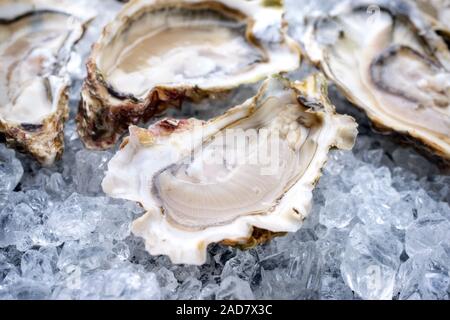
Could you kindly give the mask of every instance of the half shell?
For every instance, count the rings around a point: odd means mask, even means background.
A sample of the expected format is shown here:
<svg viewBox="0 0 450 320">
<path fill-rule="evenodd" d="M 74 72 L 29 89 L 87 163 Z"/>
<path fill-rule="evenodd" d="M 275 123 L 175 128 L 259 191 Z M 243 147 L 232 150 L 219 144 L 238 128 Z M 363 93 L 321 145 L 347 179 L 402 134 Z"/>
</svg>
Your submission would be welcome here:
<svg viewBox="0 0 450 320">
<path fill-rule="evenodd" d="M 450 53 L 443 39 L 436 34 L 430 24 L 416 8 L 403 1 L 378 1 L 353 1 L 348 5 L 339 7 L 328 15 L 308 20 L 308 25 L 303 40 L 307 53 L 312 60 L 316 62 L 354 104 L 362 108 L 377 127 L 384 131 L 396 131 L 404 135 L 415 138 L 444 159 L 450 160 Z"/>
<path fill-rule="evenodd" d="M 53 6 L 53 1 L 1 1 L 0 7 L 0 132 L 4 134 L 8 144 L 35 157 L 41 164 L 50 165 L 62 154 L 64 146 L 63 135 L 63 126 L 68 114 L 68 79 L 64 67 L 69 58 L 72 47 L 80 38 L 84 31 L 82 20 L 71 15 L 63 10 L 62 6 Z"/>
<path fill-rule="evenodd" d="M 258 94 L 241 105 L 234 107 L 224 114 L 207 122 L 194 119 L 185 120 L 165 119 L 147 129 L 130 126 L 130 135 L 110 162 L 102 185 L 105 193 L 113 197 L 137 201 L 146 209 L 147 213 L 133 223 L 133 233 L 144 238 L 147 250 L 152 254 L 167 254 L 174 263 L 201 264 L 205 262 L 207 244 L 222 241 L 227 244 L 247 246 L 269 239 L 279 232 L 293 232 L 299 229 L 310 210 L 314 186 L 319 178 L 331 146 L 349 150 L 353 145 L 357 130 L 353 118 L 336 114 L 333 107 L 326 97 L 326 83 L 322 76 L 315 75 L 302 82 L 291 83 L 283 78 L 270 78 L 264 82 Z"/>
<path fill-rule="evenodd" d="M 82 99 L 77 120 L 79 133 L 87 148 L 107 148 L 112 146 L 129 125 L 147 121 L 155 114 L 171 106 L 179 106 L 184 99 L 197 100 L 209 95 L 229 90 L 245 83 L 255 82 L 272 74 L 296 69 L 299 64 L 300 54 L 298 45 L 286 35 L 281 6 L 266 6 L 263 1 L 199 0 L 140 0 L 131 2 L 125 6 L 114 21 L 107 25 L 101 37 L 94 46 L 87 64 L 88 74 L 82 90 Z"/>
</svg>

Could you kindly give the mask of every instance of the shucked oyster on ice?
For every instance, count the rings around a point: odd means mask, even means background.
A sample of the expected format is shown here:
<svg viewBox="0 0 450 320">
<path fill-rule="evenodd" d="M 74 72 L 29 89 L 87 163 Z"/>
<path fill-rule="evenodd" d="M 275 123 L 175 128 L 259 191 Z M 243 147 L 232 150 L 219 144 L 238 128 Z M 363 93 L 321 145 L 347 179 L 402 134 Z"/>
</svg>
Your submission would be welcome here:
<svg viewBox="0 0 450 320">
<path fill-rule="evenodd" d="M 375 125 L 385 131 L 395 131 L 410 136 L 422 142 L 436 153 L 445 159 L 450 160 L 450 54 L 445 42 L 435 33 L 422 14 L 414 7 L 403 1 L 389 1 L 373 0 L 368 2 L 364 1 L 354 1 L 346 6 L 340 6 L 328 15 L 309 20 L 303 40 L 308 55 L 314 62 L 318 63 L 325 72 L 354 104 L 362 108 Z"/>
<path fill-rule="evenodd" d="M 131 2 L 123 8 L 115 20 L 108 25 L 94 47 L 87 63 L 88 75 L 82 90 L 82 101 L 77 119 L 79 134 L 88 148 L 107 148 L 112 146 L 131 124 L 148 121 L 154 114 L 172 106 L 179 106 L 184 99 L 198 100 L 203 97 L 232 89 L 244 83 L 255 82 L 275 73 L 294 70 L 299 66 L 300 54 L 298 45 L 286 35 L 286 26 L 282 18 L 282 7 L 274 2 L 260 0 L 246 1 L 220 0 L 140 0 Z"/>
<path fill-rule="evenodd" d="M 59 6 L 52 6 L 53 1 L 0 1 L 0 133 L 4 134 L 8 144 L 22 151 L 29 153 L 44 165 L 49 165 L 62 154 L 64 146 L 63 135 L 63 126 L 68 114 L 68 81 L 64 70 L 64 66 L 70 56 L 71 49 L 74 44 L 83 34 L 83 23 L 80 18 L 74 17 L 63 11 L 62 1 L 58 2 Z"/>
<path fill-rule="evenodd" d="M 310 210 L 314 185 L 319 178 L 331 146 L 350 150 L 357 132 L 356 125 L 352 117 L 336 114 L 326 95 L 326 84 L 323 76 L 315 75 L 302 82 L 291 83 L 284 79 L 276 77 L 266 80 L 257 95 L 222 115 L 207 122 L 194 119 L 183 120 L 165 119 L 146 129 L 130 126 L 130 136 L 125 139 L 120 149 L 110 162 L 102 185 L 104 192 L 113 197 L 137 201 L 147 210 L 146 214 L 133 222 L 132 232 L 136 235 L 144 238 L 147 250 L 152 254 L 167 254 L 174 263 L 203 264 L 206 258 L 206 248 L 210 243 L 223 241 L 227 244 L 250 246 L 266 240 L 278 232 L 293 232 L 299 229 Z"/>
</svg>

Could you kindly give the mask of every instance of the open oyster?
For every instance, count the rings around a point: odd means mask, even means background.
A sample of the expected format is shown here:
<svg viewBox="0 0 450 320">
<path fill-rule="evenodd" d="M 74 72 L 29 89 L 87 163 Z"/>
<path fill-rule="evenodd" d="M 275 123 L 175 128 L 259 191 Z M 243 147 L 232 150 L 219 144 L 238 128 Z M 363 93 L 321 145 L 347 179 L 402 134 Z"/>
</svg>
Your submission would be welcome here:
<svg viewBox="0 0 450 320">
<path fill-rule="evenodd" d="M 257 95 L 222 115 L 207 122 L 194 119 L 185 120 L 165 119 L 147 129 L 130 126 L 130 135 L 110 162 L 102 185 L 105 192 L 113 197 L 137 201 L 147 210 L 146 214 L 135 221 L 132 229 L 135 234 L 144 238 L 147 250 L 152 254 L 166 254 L 175 263 L 201 264 L 205 262 L 207 244 L 223 241 L 227 244 L 250 246 L 266 240 L 278 232 L 294 232 L 300 228 L 310 209 L 313 188 L 319 178 L 331 147 L 351 149 L 356 135 L 356 124 L 352 117 L 336 114 L 326 97 L 326 84 L 323 76 L 315 75 L 302 82 L 291 83 L 283 78 L 271 78 L 265 81 Z"/>
<path fill-rule="evenodd" d="M 195 0 L 137 0 L 126 5 L 115 20 L 108 25 L 94 47 L 87 63 L 88 75 L 82 90 L 82 98 L 77 119 L 79 134 L 88 148 L 107 148 L 112 146 L 129 125 L 147 121 L 155 114 L 170 106 L 179 106 L 185 98 L 197 100 L 208 95 L 232 89 L 244 83 L 255 82 L 271 74 L 295 69 L 299 66 L 300 54 L 298 45 L 286 35 L 281 6 L 267 1 Z"/>
<path fill-rule="evenodd" d="M 422 142 L 436 153 L 445 159 L 450 159 L 450 57 L 448 48 L 442 38 L 438 36 L 416 8 L 403 1 L 372 1 L 354 1 L 347 5 L 338 7 L 328 15 L 309 20 L 303 40 L 307 53 L 312 60 L 317 63 L 353 103 L 362 108 L 377 127 L 384 131 L 395 131 L 412 137 Z"/>
<path fill-rule="evenodd" d="M 64 70 L 64 66 L 70 56 L 71 49 L 75 42 L 82 36 L 84 29 L 82 20 L 72 16 L 62 10 L 61 2 L 57 7 L 52 6 L 53 1 L 0 1 L 0 132 L 4 134 L 8 144 L 22 151 L 29 153 L 44 165 L 50 165 L 62 154 L 64 146 L 63 135 L 63 126 L 68 114 L 68 81 Z"/>
</svg>

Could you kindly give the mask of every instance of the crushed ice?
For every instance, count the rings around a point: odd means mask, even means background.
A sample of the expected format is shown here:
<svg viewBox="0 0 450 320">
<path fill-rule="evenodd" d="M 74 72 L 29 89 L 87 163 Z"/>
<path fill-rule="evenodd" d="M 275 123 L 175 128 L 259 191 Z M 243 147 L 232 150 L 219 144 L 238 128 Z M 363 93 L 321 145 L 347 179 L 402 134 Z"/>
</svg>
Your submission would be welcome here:
<svg viewBox="0 0 450 320">
<path fill-rule="evenodd" d="M 62 160 L 53 168 L 40 168 L 32 161 L 0 144 L 0 299 L 250 299 L 254 298 L 309 299 L 449 299 L 450 285 L 450 177 L 412 148 L 399 145 L 391 138 L 378 135 L 369 130 L 364 116 L 348 106 L 347 102 L 332 88 L 330 95 L 340 111 L 351 113 L 359 120 L 361 133 L 352 152 L 333 151 L 314 195 L 315 204 L 306 224 L 299 232 L 275 239 L 270 243 L 247 251 L 216 245 L 209 247 L 208 263 L 200 267 L 172 265 L 166 257 L 153 257 L 146 252 L 141 240 L 130 235 L 130 222 L 142 213 L 142 209 L 130 202 L 108 199 L 101 191 L 100 185 L 106 165 L 114 151 L 89 151 L 84 149 L 76 134 L 74 121 L 80 84 L 84 71 L 81 67 L 90 43 L 96 38 L 101 24 L 114 14 L 114 9 L 92 23 L 95 27 L 80 45 L 79 54 L 70 65 L 74 80 L 71 119 L 65 127 L 66 151 Z M 187 104 L 174 115 L 208 117 L 222 112 L 225 106 L 236 104 L 252 94 L 257 86 L 249 86 L 230 96 L 227 102 L 216 101 L 212 110 L 209 101 L 196 106 Z M 113 1 L 109 8 L 119 6 Z"/>
</svg>

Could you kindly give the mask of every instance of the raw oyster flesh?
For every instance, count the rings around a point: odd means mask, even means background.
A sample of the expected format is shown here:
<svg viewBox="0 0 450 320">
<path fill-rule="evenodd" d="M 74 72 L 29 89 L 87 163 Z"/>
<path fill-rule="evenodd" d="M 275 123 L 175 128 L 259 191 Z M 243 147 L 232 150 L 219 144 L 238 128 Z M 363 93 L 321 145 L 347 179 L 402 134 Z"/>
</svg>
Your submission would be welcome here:
<svg viewBox="0 0 450 320">
<path fill-rule="evenodd" d="M 275 73 L 294 70 L 298 67 L 300 58 L 299 46 L 286 35 L 281 6 L 264 6 L 261 1 L 241 1 L 219 0 L 212 1 L 184 0 L 159 1 L 155 0 L 132 1 L 124 7 L 113 22 L 106 26 L 102 35 L 94 46 L 87 64 L 88 75 L 82 90 L 82 98 L 77 119 L 79 134 L 88 148 L 100 149 L 111 147 L 130 125 L 148 121 L 154 115 L 171 106 L 179 106 L 184 99 L 196 100 L 235 88 L 241 84 L 255 82 Z"/>
<path fill-rule="evenodd" d="M 450 38 L 450 0 L 412 0 L 418 7 L 430 20 L 433 25 L 435 30 L 447 38 Z"/>
<path fill-rule="evenodd" d="M 71 48 L 82 35 L 84 30 L 82 21 L 62 11 L 56 11 L 46 6 L 41 8 L 38 3 L 26 2 L 29 6 L 13 1 L 2 1 L 0 7 L 0 131 L 6 138 L 8 144 L 35 157 L 41 164 L 50 165 L 62 154 L 64 146 L 63 135 L 63 127 L 68 115 L 68 79 L 64 71 L 66 63 L 70 56 Z"/>
<path fill-rule="evenodd" d="M 303 40 L 307 53 L 311 59 L 319 65 L 353 103 L 365 111 L 376 127 L 384 131 L 395 131 L 419 141 L 445 160 L 450 160 L 450 54 L 444 40 L 435 33 L 429 22 L 417 8 L 404 1 L 379 1 L 370 1 L 371 7 L 364 1 L 353 1 L 348 5 L 338 7 L 328 15 L 309 20 Z M 368 16 L 368 8 L 377 9 Z"/>
<path fill-rule="evenodd" d="M 125 139 L 120 149 L 110 162 L 102 185 L 104 192 L 113 197 L 137 201 L 146 209 L 147 213 L 133 223 L 133 233 L 145 239 L 147 250 L 152 254 L 167 254 L 174 263 L 203 264 L 206 258 L 206 248 L 210 243 L 223 241 L 227 244 L 251 246 L 263 241 L 281 232 L 293 232 L 299 229 L 310 210 L 313 188 L 318 179 L 331 147 L 348 149 L 352 147 L 357 132 L 355 120 L 348 116 L 336 114 L 334 108 L 326 98 L 326 82 L 322 76 L 314 75 L 301 82 L 292 83 L 280 77 L 270 78 L 264 82 L 258 94 L 244 103 L 231 109 L 224 114 L 207 122 L 194 119 L 183 120 L 165 119 L 146 129 L 130 126 L 130 136 Z"/>
</svg>

